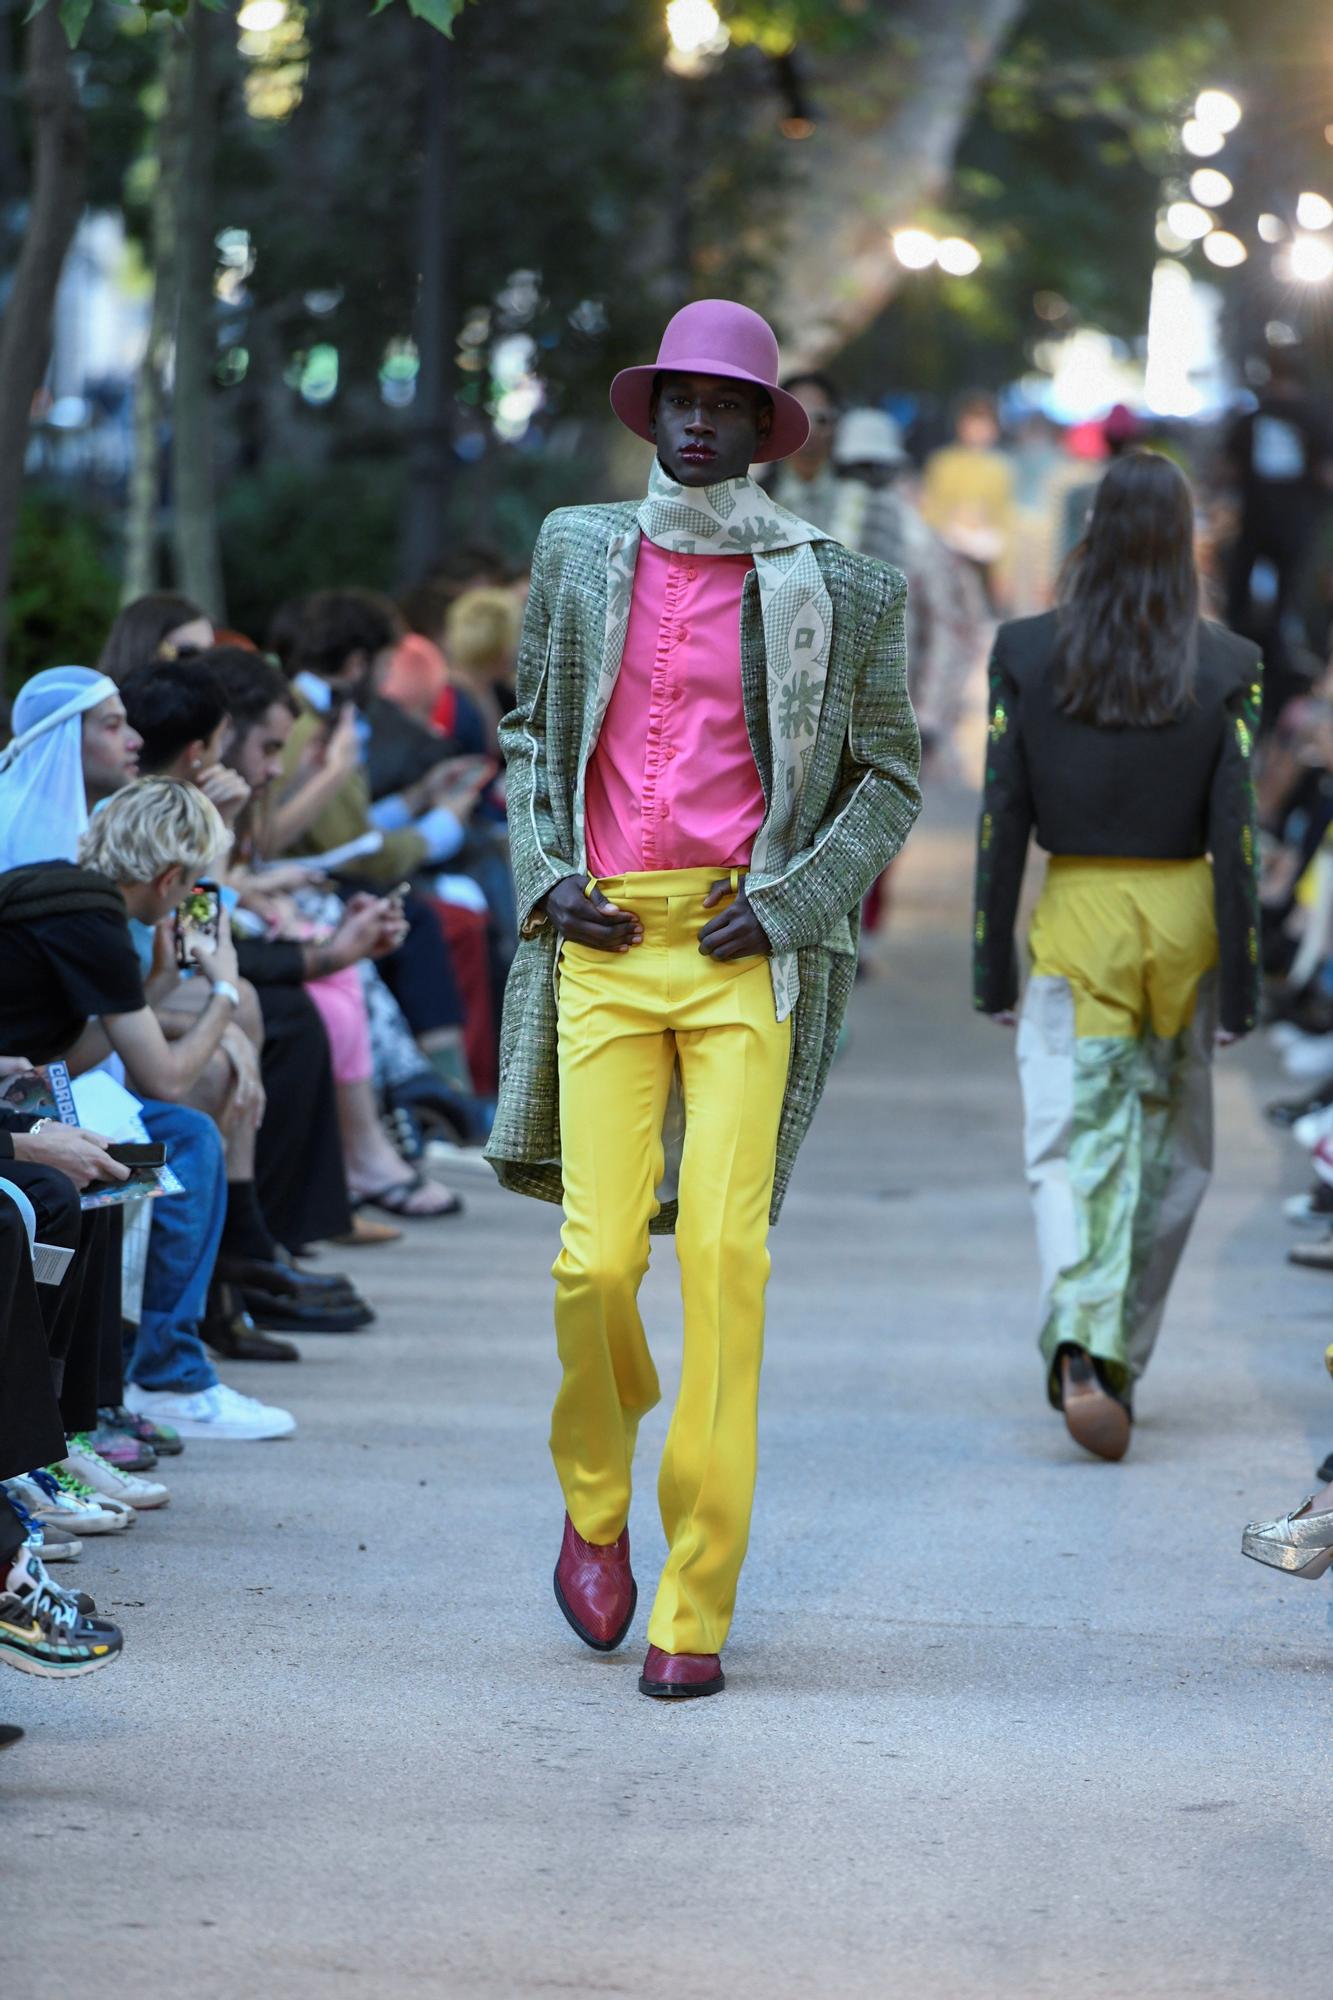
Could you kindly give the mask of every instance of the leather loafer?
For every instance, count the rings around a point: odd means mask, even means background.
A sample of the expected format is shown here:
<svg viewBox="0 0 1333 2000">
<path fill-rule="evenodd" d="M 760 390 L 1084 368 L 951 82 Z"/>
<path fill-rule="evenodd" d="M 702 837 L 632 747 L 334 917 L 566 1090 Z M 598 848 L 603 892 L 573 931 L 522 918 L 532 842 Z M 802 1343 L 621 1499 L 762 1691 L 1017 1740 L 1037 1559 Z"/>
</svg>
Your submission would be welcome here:
<svg viewBox="0 0 1333 2000">
<path fill-rule="evenodd" d="M 720 1693 L 726 1685 L 719 1655 L 670 1654 L 650 1645 L 639 1682 L 639 1691 L 652 1698 L 674 1700 L 700 1698 Z"/>
<path fill-rule="evenodd" d="M 239 1290 L 240 1300 L 245 1310 L 259 1326 L 269 1330 L 303 1333 L 346 1333 L 358 1331 L 374 1323 L 375 1315 L 372 1309 L 361 1300 L 332 1300 L 325 1302 L 310 1298 L 295 1300 L 274 1296 L 266 1291 L 247 1286 Z"/>
<path fill-rule="evenodd" d="M 566 1513 L 562 1545 L 554 1577 L 555 1597 L 572 1630 L 592 1649 L 610 1653 L 621 1645 L 630 1627 L 637 1604 L 637 1587 L 631 1570 L 628 1528 L 610 1545 L 592 1544 L 580 1537 Z"/>
<path fill-rule="evenodd" d="M 306 1272 L 293 1269 L 284 1264 L 219 1255 L 214 1274 L 216 1282 L 231 1284 L 242 1290 L 255 1289 L 279 1300 L 362 1303 L 356 1288 L 343 1273 Z"/>
<path fill-rule="evenodd" d="M 275 1338 L 258 1328 L 247 1312 L 238 1309 L 209 1316 L 201 1323 L 201 1337 L 214 1355 L 221 1359 L 233 1361 L 300 1361 L 300 1351 L 292 1342 Z"/>
</svg>

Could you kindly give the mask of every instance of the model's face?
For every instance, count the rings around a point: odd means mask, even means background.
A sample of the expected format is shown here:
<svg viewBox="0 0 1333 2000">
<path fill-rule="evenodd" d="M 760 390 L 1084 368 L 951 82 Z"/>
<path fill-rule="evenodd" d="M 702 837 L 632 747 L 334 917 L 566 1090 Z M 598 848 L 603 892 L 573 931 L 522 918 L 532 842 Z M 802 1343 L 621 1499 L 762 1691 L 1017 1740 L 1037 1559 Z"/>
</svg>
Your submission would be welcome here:
<svg viewBox="0 0 1333 2000">
<path fill-rule="evenodd" d="M 130 726 L 120 697 L 112 694 L 84 716 L 82 739 L 82 760 L 85 789 L 90 802 L 106 798 L 138 776 L 142 739 Z"/>
<path fill-rule="evenodd" d="M 772 402 L 755 385 L 714 376 L 665 372 L 650 416 L 658 455 L 665 470 L 682 486 L 702 487 L 745 476 L 772 424 Z"/>
<path fill-rule="evenodd" d="M 234 735 L 223 758 L 246 782 L 255 796 L 259 796 L 282 775 L 284 750 L 295 720 L 284 703 L 274 703 L 259 722 Z"/>
</svg>

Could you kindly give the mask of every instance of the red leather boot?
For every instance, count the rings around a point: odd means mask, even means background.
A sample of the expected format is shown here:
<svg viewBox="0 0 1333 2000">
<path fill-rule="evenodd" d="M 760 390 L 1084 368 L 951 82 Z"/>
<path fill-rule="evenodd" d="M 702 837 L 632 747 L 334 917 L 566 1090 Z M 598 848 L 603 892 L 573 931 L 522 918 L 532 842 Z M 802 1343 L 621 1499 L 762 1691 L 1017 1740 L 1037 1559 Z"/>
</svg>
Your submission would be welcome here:
<svg viewBox="0 0 1333 2000">
<path fill-rule="evenodd" d="M 589 1647 L 601 1652 L 611 1652 L 622 1644 L 633 1618 L 637 1602 L 637 1587 L 631 1570 L 628 1528 L 610 1545 L 593 1544 L 582 1539 L 566 1513 L 562 1545 L 554 1576 L 555 1598 L 570 1626 Z"/>
<path fill-rule="evenodd" d="M 726 1685 L 719 1655 L 670 1654 L 650 1644 L 639 1684 L 640 1693 L 659 1699 L 688 1699 L 708 1696 L 721 1692 Z"/>
</svg>

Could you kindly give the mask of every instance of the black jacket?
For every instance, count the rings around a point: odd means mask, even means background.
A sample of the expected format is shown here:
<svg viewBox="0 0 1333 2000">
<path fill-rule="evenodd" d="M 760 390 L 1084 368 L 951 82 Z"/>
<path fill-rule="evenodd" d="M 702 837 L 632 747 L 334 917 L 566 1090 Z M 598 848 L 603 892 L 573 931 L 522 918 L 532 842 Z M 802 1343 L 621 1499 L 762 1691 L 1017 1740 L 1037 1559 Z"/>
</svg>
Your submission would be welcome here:
<svg viewBox="0 0 1333 2000">
<path fill-rule="evenodd" d="M 1057 616 L 1049 613 L 1001 626 L 990 664 L 990 721 L 985 789 L 979 833 L 974 934 L 974 1004 L 991 1014 L 1015 1006 L 1020 983 L 1014 932 L 1030 834 L 1049 854 L 1166 860 L 1213 856 L 1219 949 L 1219 1018 L 1228 1031 L 1244 1032 L 1256 1023 L 1259 997 L 1257 834 L 1250 763 L 1261 695 L 1261 663 L 1257 647 L 1212 623 L 1200 623 L 1197 671 L 1191 705 L 1178 721 L 1156 728 L 1102 727 L 1063 715 L 1054 698 Z"/>
</svg>

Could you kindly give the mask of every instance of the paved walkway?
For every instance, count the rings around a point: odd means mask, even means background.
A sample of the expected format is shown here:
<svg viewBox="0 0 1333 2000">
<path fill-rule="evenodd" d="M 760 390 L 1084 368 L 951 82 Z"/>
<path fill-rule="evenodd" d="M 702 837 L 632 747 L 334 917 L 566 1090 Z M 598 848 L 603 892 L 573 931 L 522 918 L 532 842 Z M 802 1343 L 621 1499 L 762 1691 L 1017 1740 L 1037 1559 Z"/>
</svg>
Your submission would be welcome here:
<svg viewBox="0 0 1333 2000">
<path fill-rule="evenodd" d="M 283 1445 L 194 1447 L 178 1465 L 170 1510 L 84 1559 L 82 1577 L 126 1624 L 127 1656 L 114 1671 L 64 1690 L 4 1675 L 0 1711 L 31 1732 L 0 1770 L 0 1904 L 14 1993 L 45 2000 L 96 1985 L 143 2000 L 569 1996 L 740 1996 L 740 2000 L 1147 2000 L 1326 2000 L 1329 1978 L 1331 1616 L 1326 1586 L 1281 1581 L 1238 1557 L 1242 1521 L 1297 1500 L 1333 1436 L 1333 1398 L 1320 1368 L 1333 1287 L 1283 1266 L 1277 1193 L 1300 1182 L 1294 1150 L 1259 1121 L 1274 1076 L 1261 1048 L 1226 1063 L 1221 1089 L 1224 1157 L 1123 1468 L 1076 1458 L 1044 1404 L 1029 1331 L 1034 1270 L 1019 1164 L 1011 1042 L 967 1012 L 962 816 L 942 810 L 918 840 L 877 977 L 858 988 L 853 1032 L 776 1239 L 759 1506 L 723 1699 L 669 1711 L 636 1695 L 639 1643 L 609 1661 L 578 1648 L 550 1600 L 560 1509 L 543 1442 L 554 1373 L 547 1277 L 557 1217 L 475 1179 L 468 1225 L 418 1229 L 404 1253 L 368 1253 L 358 1267 L 382 1310 L 372 1335 L 311 1341 L 299 1370 L 251 1370 L 240 1386 L 290 1396 L 302 1427 Z M 644 1427 L 635 1548 L 648 1587 L 662 1548 L 651 1494 L 662 1412 Z M 670 1380 L 676 1313 L 670 1251 L 649 1278 L 648 1311 Z"/>
</svg>

